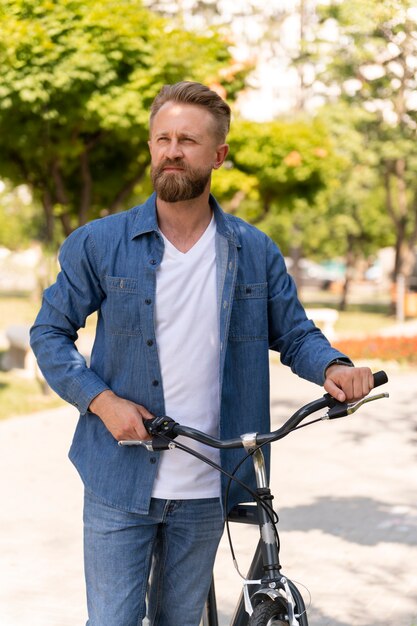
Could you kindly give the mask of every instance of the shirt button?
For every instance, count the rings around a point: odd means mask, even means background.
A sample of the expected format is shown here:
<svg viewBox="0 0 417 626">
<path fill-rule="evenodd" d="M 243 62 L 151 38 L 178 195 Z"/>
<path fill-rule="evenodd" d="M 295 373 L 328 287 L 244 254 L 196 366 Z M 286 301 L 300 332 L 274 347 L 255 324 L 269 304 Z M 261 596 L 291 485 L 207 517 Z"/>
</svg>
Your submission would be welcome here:
<svg viewBox="0 0 417 626">
<path fill-rule="evenodd" d="M 224 301 L 223 303 L 223 307 L 225 310 L 228 306 L 228 301 Z"/>
<path fill-rule="evenodd" d="M 233 268 L 233 264 L 231 261 L 229 264 L 229 270 L 231 271 Z"/>
<path fill-rule="evenodd" d="M 156 387 L 159 385 L 159 381 L 157 380 L 153 380 L 152 383 L 153 386 Z"/>
<path fill-rule="evenodd" d="M 154 343 L 153 340 L 150 339 L 146 341 L 147 345 L 151 347 L 153 344 Z"/>
<path fill-rule="evenodd" d="M 157 263 L 158 262 L 154 259 L 151 259 L 150 262 L 151 265 L 156 265 Z"/>
<path fill-rule="evenodd" d="M 146 299 L 145 300 L 145 304 L 150 305 L 152 302 L 152 300 L 148 298 Z"/>
<path fill-rule="evenodd" d="M 150 463 L 153 464 L 157 463 L 156 462 L 156 458 L 155 457 L 151 457 L 150 459 Z"/>
</svg>

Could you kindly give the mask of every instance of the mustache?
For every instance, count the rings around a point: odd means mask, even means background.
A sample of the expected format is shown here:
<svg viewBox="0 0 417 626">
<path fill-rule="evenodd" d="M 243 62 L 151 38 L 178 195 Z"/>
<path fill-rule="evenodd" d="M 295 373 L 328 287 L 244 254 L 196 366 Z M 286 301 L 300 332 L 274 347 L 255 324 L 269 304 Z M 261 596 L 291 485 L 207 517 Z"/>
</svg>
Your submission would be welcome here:
<svg viewBox="0 0 417 626">
<path fill-rule="evenodd" d="M 184 162 L 181 158 L 177 158 L 173 159 L 166 158 L 165 160 L 158 165 L 157 170 L 158 172 L 162 172 L 165 167 L 180 167 L 186 171 L 188 171 L 189 167 L 187 163 Z"/>
</svg>

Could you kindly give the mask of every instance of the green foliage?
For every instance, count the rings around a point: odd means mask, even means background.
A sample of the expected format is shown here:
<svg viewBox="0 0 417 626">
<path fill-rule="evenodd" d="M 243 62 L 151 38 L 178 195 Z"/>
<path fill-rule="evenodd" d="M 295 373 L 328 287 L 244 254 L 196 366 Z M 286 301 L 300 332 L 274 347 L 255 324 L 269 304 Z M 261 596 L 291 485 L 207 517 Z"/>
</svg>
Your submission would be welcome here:
<svg viewBox="0 0 417 626">
<path fill-rule="evenodd" d="M 375 253 L 379 248 L 393 244 L 395 239 L 388 217 L 384 209 L 384 192 L 379 179 L 377 167 L 378 157 L 368 144 L 369 125 L 373 118 L 360 107 L 347 106 L 341 102 L 339 104 L 325 107 L 319 112 L 319 118 L 325 121 L 335 144 L 335 149 L 345 166 L 338 171 L 331 185 L 321 194 L 320 204 L 325 206 L 323 213 L 326 217 L 327 238 L 324 231 L 320 247 L 324 255 L 336 256 L 351 253 L 356 257 L 366 257 Z"/>
<path fill-rule="evenodd" d="M 163 84 L 185 79 L 220 84 L 232 99 L 247 70 L 240 67 L 234 70 L 227 43 L 216 32 L 192 33 L 172 27 L 169 22 L 145 9 L 138 0 L 38 0 L 3 0 L 0 12 L 0 25 L 3 35 L 0 44 L 0 133 L 1 139 L 0 174 L 17 184 L 28 183 L 45 209 L 47 238 L 53 237 L 53 223 L 59 219 L 67 233 L 76 226 L 103 213 L 116 211 L 129 198 L 135 186 L 143 177 L 149 162 L 147 143 L 148 133 L 148 113 L 151 102 Z M 227 67 L 232 69 L 222 78 L 221 71 Z"/>
<path fill-rule="evenodd" d="M 394 234 L 397 257 L 394 273 L 401 271 L 407 275 L 413 264 L 413 248 L 417 243 L 417 185 L 415 173 L 417 166 L 417 107 L 415 97 L 417 78 L 415 70 L 417 63 L 417 8 L 412 0 L 391 0 L 383 2 L 376 0 L 343 0 L 322 6 L 320 11 L 322 24 L 332 23 L 339 36 L 331 43 L 316 39 L 316 52 L 326 50 L 328 63 L 322 79 L 340 91 L 340 97 L 351 107 L 360 107 L 367 113 L 355 122 L 354 128 L 365 133 L 367 142 L 365 152 L 368 156 L 358 155 L 358 163 L 370 172 L 366 158 L 373 152 L 373 183 L 384 190 L 384 207 L 387 227 Z M 358 191 L 357 177 L 351 181 L 351 189 Z"/>
<path fill-rule="evenodd" d="M 325 185 L 332 149 L 324 127 L 314 122 L 297 120 L 295 121 L 275 121 L 261 124 L 245 121 L 235 122 L 229 140 L 231 147 L 231 157 L 235 166 L 243 172 L 251 172 L 257 176 L 260 194 L 264 202 L 269 204 L 272 200 L 289 205 L 296 198 L 302 196 L 311 201 L 319 189 Z"/>
<path fill-rule="evenodd" d="M 321 243 L 313 236 L 317 231 L 317 222 L 323 220 L 318 203 L 319 196 L 331 182 L 342 162 L 336 154 L 328 133 L 321 122 L 298 119 L 290 121 L 283 120 L 264 123 L 236 120 L 233 124 L 229 139 L 230 149 L 230 159 L 225 170 L 216 174 L 213 188 L 227 209 L 256 224 L 278 242 L 285 253 L 296 244 L 302 246 L 307 254 Z"/>
</svg>

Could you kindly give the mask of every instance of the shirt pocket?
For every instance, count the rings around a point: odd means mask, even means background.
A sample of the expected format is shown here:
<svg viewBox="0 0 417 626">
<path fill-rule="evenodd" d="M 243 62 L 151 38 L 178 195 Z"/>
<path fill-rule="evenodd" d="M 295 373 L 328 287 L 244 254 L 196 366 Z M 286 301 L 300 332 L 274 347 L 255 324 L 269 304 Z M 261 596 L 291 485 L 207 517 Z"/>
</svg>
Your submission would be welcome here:
<svg viewBox="0 0 417 626">
<path fill-rule="evenodd" d="M 267 283 L 257 283 L 253 284 L 236 284 L 230 324 L 229 339 L 236 341 L 245 341 L 264 340 L 268 338 L 268 324 L 267 301 L 268 287 Z"/>
<path fill-rule="evenodd" d="M 102 313 L 104 322 L 109 332 L 115 335 L 137 335 L 141 334 L 141 329 L 139 309 L 140 302 L 138 280 L 130 277 L 120 277 L 106 276 L 105 280 L 107 297 L 102 306 Z"/>
</svg>

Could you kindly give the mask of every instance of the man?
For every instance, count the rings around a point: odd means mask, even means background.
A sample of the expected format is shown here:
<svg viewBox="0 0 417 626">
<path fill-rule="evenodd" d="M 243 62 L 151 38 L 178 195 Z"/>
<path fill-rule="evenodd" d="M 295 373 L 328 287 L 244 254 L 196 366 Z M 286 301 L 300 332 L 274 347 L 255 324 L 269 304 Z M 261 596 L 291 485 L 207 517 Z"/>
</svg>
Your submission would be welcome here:
<svg viewBox="0 0 417 626">
<path fill-rule="evenodd" d="M 90 626 L 138 626 L 145 616 L 145 596 L 148 591 L 148 615 L 152 626 L 198 626 L 222 529 L 221 482 L 217 472 L 180 450 L 149 454 L 144 448 L 117 446 L 117 440 L 148 438 L 142 420 L 165 414 L 209 433 L 230 437 L 252 431 L 269 431 L 269 393 L 268 348 L 280 351 L 282 361 L 299 375 L 320 384 L 340 401 L 362 398 L 374 386 L 369 368 L 354 368 L 347 357 L 333 349 L 304 313 L 279 251 L 269 238 L 241 220 L 223 213 L 210 192 L 211 172 L 222 165 L 229 151 L 225 140 L 230 124 L 230 108 L 218 95 L 199 83 L 184 82 L 164 87 L 153 103 L 150 121 L 151 174 L 155 192 L 143 206 L 90 223 L 74 232 L 63 245 L 60 254 L 61 271 L 55 284 L 45 291 L 42 308 L 31 331 L 32 345 L 47 381 L 65 399 L 81 411 L 70 455 L 85 484 L 85 565 Z M 91 312 L 98 310 L 98 321 L 90 368 L 74 347 L 77 331 Z M 204 451 L 230 471 L 242 456 L 236 450 L 220 455 Z M 231 494 L 231 505 L 248 497 L 238 488 Z M 251 481 L 243 472 L 241 480 Z"/>
</svg>

